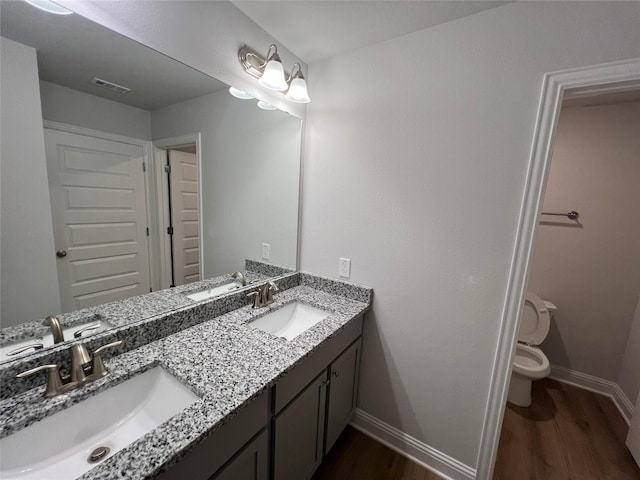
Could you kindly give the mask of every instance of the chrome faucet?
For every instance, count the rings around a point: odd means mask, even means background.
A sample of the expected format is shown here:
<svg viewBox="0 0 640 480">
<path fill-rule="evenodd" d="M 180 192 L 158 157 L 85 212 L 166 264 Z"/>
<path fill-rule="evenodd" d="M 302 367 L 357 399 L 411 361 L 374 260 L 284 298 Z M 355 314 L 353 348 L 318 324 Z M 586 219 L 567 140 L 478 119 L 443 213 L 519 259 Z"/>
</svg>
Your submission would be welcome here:
<svg viewBox="0 0 640 480">
<path fill-rule="evenodd" d="M 61 379 L 58 365 L 54 364 L 43 365 L 18 374 L 16 378 L 22 378 L 36 373 L 42 371 L 47 371 L 48 375 L 47 384 L 44 395 L 47 398 L 53 397 L 62 394 L 79 387 L 84 384 L 97 380 L 108 374 L 108 371 L 101 357 L 102 352 L 109 348 L 119 346 L 123 342 L 120 340 L 102 346 L 96 349 L 91 357 L 84 344 L 73 345 L 71 348 L 71 376 L 66 382 Z M 85 368 L 91 363 L 91 372 L 87 375 Z"/>
<path fill-rule="evenodd" d="M 51 330 L 53 336 L 54 344 L 65 342 L 63 333 L 60 324 L 58 320 L 55 316 L 49 316 L 41 323 L 45 326 L 50 326 Z"/>
<path fill-rule="evenodd" d="M 236 272 L 232 274 L 232 278 L 233 278 L 240 282 L 242 286 L 246 286 L 247 285 L 247 281 L 245 276 L 239 271 Z"/>
<path fill-rule="evenodd" d="M 269 281 L 259 289 L 256 291 L 250 292 L 246 297 L 254 297 L 254 303 L 253 308 L 255 309 L 265 307 L 273 303 L 274 301 L 273 296 L 273 292 L 279 291 L 279 289 L 273 281 Z"/>
</svg>

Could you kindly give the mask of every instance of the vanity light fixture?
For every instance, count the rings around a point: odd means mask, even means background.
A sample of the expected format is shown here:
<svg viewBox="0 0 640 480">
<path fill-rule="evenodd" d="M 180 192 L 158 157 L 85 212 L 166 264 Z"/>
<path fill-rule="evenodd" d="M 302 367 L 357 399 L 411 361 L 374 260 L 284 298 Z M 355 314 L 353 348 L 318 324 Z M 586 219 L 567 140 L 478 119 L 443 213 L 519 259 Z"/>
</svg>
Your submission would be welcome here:
<svg viewBox="0 0 640 480">
<path fill-rule="evenodd" d="M 234 87 L 230 87 L 229 90 L 230 94 L 235 97 L 241 99 L 253 99 L 254 97 L 247 93 Z"/>
<path fill-rule="evenodd" d="M 50 0 L 25 0 L 25 2 L 39 9 L 53 14 L 60 15 L 69 15 L 75 13 L 67 8 L 65 8 Z"/>
<path fill-rule="evenodd" d="M 272 44 L 269 48 L 265 59 L 257 53 L 246 46 L 242 47 L 239 51 L 238 56 L 241 64 L 246 72 L 258 79 L 259 83 L 266 88 L 283 92 L 287 92 L 285 96 L 288 100 L 298 103 L 309 103 L 310 99 L 308 95 L 306 81 L 302 73 L 301 68 L 299 63 L 295 63 L 288 78 L 286 78 L 280 57 L 278 54 L 276 45 Z"/>
</svg>

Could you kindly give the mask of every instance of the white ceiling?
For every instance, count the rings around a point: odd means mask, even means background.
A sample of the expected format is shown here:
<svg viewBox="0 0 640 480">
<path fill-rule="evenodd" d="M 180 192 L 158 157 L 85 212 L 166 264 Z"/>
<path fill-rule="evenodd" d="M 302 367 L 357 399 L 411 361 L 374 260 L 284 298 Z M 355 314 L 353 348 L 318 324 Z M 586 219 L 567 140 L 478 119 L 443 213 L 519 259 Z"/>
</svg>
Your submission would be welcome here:
<svg viewBox="0 0 640 480">
<path fill-rule="evenodd" d="M 389 0 L 385 1 L 335 0 L 284 1 L 274 0 L 230 0 L 245 14 L 307 64 L 364 46 L 377 43 L 503 5 L 507 1 L 463 1 Z"/>
<path fill-rule="evenodd" d="M 52 15 L 32 7 L 25 2 L 0 0 L 0 35 L 36 49 L 40 79 L 97 96 L 146 110 L 152 110 L 207 94 L 227 86 L 215 79 L 78 15 Z M 90 84 L 94 76 L 130 88 L 130 92 L 124 95 Z"/>
</svg>

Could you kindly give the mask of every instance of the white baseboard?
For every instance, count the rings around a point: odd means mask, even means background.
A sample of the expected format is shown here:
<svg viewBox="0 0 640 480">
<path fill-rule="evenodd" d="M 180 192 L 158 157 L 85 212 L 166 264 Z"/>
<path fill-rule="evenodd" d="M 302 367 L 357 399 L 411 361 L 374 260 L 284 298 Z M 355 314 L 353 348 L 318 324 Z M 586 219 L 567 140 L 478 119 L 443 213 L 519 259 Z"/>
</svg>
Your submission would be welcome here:
<svg viewBox="0 0 640 480">
<path fill-rule="evenodd" d="M 610 397 L 620 412 L 627 424 L 629 424 L 635 407 L 617 383 L 577 371 L 554 365 L 551 368 L 550 378 Z"/>
<path fill-rule="evenodd" d="M 474 480 L 476 473 L 475 469 L 468 466 L 422 442 L 392 426 L 357 408 L 351 425 L 366 435 L 371 437 L 405 457 L 410 459 L 447 480 Z"/>
</svg>

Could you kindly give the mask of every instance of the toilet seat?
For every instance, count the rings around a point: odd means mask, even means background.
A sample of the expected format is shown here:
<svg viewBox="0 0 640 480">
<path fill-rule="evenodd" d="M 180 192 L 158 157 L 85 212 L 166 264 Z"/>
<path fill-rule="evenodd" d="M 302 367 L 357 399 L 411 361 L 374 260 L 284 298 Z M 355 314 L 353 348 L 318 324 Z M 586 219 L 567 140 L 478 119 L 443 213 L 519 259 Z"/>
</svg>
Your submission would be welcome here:
<svg viewBox="0 0 640 480">
<path fill-rule="evenodd" d="M 550 313 L 546 303 L 535 294 L 531 292 L 528 292 L 525 299 L 525 303 L 520 324 L 518 341 L 527 345 L 540 345 L 544 340 L 548 334 L 550 326 Z"/>
<path fill-rule="evenodd" d="M 530 379 L 534 380 L 546 377 L 550 372 L 550 363 L 544 352 L 538 348 L 522 344 L 517 344 L 513 365 L 513 371 Z"/>
</svg>

